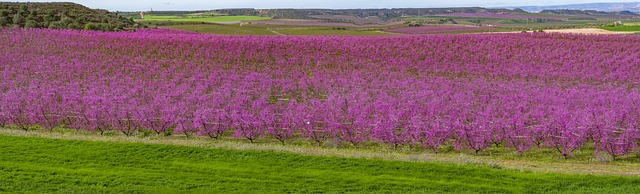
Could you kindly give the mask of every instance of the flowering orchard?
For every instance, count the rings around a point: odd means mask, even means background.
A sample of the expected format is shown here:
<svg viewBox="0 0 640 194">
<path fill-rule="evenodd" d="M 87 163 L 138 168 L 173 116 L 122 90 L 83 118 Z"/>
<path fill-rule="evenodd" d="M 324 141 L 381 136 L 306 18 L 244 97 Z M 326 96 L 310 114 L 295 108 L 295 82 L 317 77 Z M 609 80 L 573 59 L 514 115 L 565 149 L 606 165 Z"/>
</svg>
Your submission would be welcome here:
<svg viewBox="0 0 640 194">
<path fill-rule="evenodd" d="M 500 30 L 499 28 L 489 27 L 468 26 L 450 25 L 427 25 L 423 26 L 413 26 L 399 27 L 386 30 L 386 31 L 395 33 L 408 34 L 429 34 L 450 33 L 473 33 L 490 32 Z"/>
<path fill-rule="evenodd" d="M 289 37 L 233 36 L 207 35 L 165 30 L 153 30 L 133 32 L 99 32 L 32 29 L 28 30 L 4 29 L 0 31 L 0 124 L 26 129 L 35 128 L 50 130 L 59 127 L 98 132 L 117 131 L 131 136 L 143 130 L 162 134 L 170 130 L 190 136 L 194 135 L 218 138 L 226 136 L 253 141 L 265 138 L 276 139 L 284 143 L 293 139 L 306 140 L 319 144 L 331 139 L 358 146 L 364 143 L 380 143 L 392 146 L 413 145 L 437 152 L 439 147 L 451 145 L 462 151 L 480 152 L 492 146 L 505 146 L 520 154 L 535 147 L 548 148 L 567 158 L 587 145 L 594 145 L 597 154 L 607 154 L 616 157 L 639 152 L 640 129 L 640 36 L 595 36 L 539 33 L 362 37 L 300 36 Z"/>
<path fill-rule="evenodd" d="M 336 22 L 329 22 L 325 20 L 318 20 L 308 19 L 304 20 L 278 19 L 274 19 L 270 20 L 261 20 L 251 21 L 251 24 L 259 24 L 287 26 L 303 26 L 326 27 L 381 27 L 386 26 L 399 25 L 404 24 L 404 21 L 389 22 L 381 24 L 377 23 L 369 24 L 363 24 L 367 22 L 364 22 L 360 25 L 352 23 Z"/>
</svg>

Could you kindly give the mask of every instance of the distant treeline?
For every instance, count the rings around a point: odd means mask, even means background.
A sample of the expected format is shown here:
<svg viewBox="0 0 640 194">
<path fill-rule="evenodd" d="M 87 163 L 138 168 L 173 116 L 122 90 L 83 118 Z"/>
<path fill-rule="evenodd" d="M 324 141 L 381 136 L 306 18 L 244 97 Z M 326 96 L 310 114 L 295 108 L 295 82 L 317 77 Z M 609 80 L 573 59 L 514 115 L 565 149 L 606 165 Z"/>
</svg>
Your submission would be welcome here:
<svg viewBox="0 0 640 194">
<path fill-rule="evenodd" d="M 61 29 L 83 29 L 92 30 L 115 31 L 135 28 L 139 27 L 133 20 L 120 16 L 116 13 L 112 13 L 106 10 L 91 9 L 81 5 L 73 3 L 30 3 L 0 2 L 0 27 L 42 28 Z"/>
</svg>

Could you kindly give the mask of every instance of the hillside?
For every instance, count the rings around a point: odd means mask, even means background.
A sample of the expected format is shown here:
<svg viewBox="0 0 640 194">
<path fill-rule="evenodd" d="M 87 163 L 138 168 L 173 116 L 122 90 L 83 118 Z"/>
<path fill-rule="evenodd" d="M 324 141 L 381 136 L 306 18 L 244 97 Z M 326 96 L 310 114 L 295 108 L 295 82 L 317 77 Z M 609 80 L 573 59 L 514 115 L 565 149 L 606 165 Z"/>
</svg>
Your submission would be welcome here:
<svg viewBox="0 0 640 194">
<path fill-rule="evenodd" d="M 638 14 L 628 11 L 620 11 L 610 12 L 591 10 L 583 10 L 563 9 L 559 9 L 555 10 L 544 10 L 540 11 L 540 13 L 547 14 L 568 15 L 581 15 L 602 16 L 622 16 L 629 17 L 638 16 Z"/>
<path fill-rule="evenodd" d="M 24 3 L 0 2 L 0 27 L 44 28 L 59 29 L 84 29 L 93 30 L 114 31 L 135 28 L 138 26 L 132 20 L 124 18 L 116 13 L 112 13 L 106 10 L 91 9 L 79 4 L 71 3 Z"/>
<path fill-rule="evenodd" d="M 308 19 L 317 18 L 317 16 L 348 16 L 360 18 L 367 18 L 376 17 L 382 20 L 387 20 L 398 17 L 410 15 L 416 16 L 419 15 L 430 15 L 456 13 L 525 13 L 521 10 L 497 9 L 491 9 L 476 7 L 461 7 L 459 8 L 405 8 L 383 9 L 312 9 L 227 9 L 215 10 L 216 12 L 227 15 L 251 15 L 267 17 L 278 19 Z"/>
<path fill-rule="evenodd" d="M 617 3 L 596 3 L 574 4 L 563 5 L 545 6 L 532 6 L 510 7 L 513 8 L 517 8 L 522 9 L 529 12 L 539 12 L 543 10 L 556 10 L 560 9 L 581 10 L 591 10 L 609 12 L 616 12 L 625 11 L 636 12 L 640 12 L 640 2 L 625 2 L 627 3 L 621 2 Z"/>
</svg>

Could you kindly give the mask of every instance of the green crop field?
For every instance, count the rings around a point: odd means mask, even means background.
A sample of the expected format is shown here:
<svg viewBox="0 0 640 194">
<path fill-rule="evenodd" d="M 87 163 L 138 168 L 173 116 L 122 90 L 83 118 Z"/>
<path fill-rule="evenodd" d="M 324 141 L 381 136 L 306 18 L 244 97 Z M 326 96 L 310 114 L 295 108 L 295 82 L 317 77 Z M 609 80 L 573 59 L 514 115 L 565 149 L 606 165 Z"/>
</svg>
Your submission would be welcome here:
<svg viewBox="0 0 640 194">
<path fill-rule="evenodd" d="M 175 19 L 179 19 L 182 17 L 176 16 L 159 16 L 149 15 L 145 15 L 145 20 L 168 20 Z"/>
<path fill-rule="evenodd" d="M 140 21 L 164 21 L 187 22 L 201 22 L 210 23 L 231 22 L 247 21 L 258 20 L 266 20 L 271 19 L 266 17 L 252 16 L 196 16 L 163 16 L 145 15 L 145 20 L 137 20 Z"/>
<path fill-rule="evenodd" d="M 640 26 L 633 25 L 635 26 L 627 25 L 623 25 L 625 26 L 608 27 L 603 27 L 603 29 L 611 31 L 625 31 L 627 32 L 640 31 Z"/>
<path fill-rule="evenodd" d="M 231 25 L 219 24 L 190 24 L 188 25 L 179 25 L 167 26 L 167 28 L 183 30 L 204 33 L 218 34 L 229 35 L 278 35 L 262 27 L 248 26 Z"/>
<path fill-rule="evenodd" d="M 0 192 L 19 193 L 27 192 L 48 193 L 169 193 L 202 192 L 231 193 L 339 192 L 357 193 L 368 192 L 414 193 L 450 192 L 455 193 L 497 192 L 502 193 L 519 193 L 523 192 L 540 193 L 558 192 L 563 193 L 640 193 L 640 177 L 576 175 L 525 172 L 470 165 L 392 161 L 384 160 L 310 156 L 269 151 L 245 151 L 171 145 L 159 145 L 136 143 L 83 141 L 0 135 Z"/>
</svg>

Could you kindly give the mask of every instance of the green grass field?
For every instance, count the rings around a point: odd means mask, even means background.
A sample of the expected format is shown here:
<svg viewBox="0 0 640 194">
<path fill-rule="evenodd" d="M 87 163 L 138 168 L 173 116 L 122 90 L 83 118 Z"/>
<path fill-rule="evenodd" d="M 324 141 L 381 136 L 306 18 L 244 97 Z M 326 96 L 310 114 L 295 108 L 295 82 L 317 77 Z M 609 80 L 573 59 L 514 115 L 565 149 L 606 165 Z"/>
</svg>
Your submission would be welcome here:
<svg viewBox="0 0 640 194">
<path fill-rule="evenodd" d="M 634 25 L 633 26 L 629 25 L 623 25 L 625 26 L 608 27 L 603 27 L 602 29 L 608 30 L 611 31 L 623 31 L 628 32 L 639 31 L 640 33 L 640 26 Z"/>
<path fill-rule="evenodd" d="M 271 19 L 266 17 L 252 16 L 204 16 L 200 17 L 190 16 L 163 16 L 145 15 L 145 20 L 137 20 L 140 21 L 163 21 L 186 22 L 201 22 L 210 23 L 233 22 L 246 21 L 259 20 L 266 20 Z"/>
<path fill-rule="evenodd" d="M 166 26 L 169 28 L 190 31 L 204 33 L 218 34 L 229 35 L 278 35 L 262 27 L 246 26 L 233 25 L 219 24 L 191 24 L 189 25 L 180 25 Z"/>
<path fill-rule="evenodd" d="M 525 172 L 492 168 L 485 166 L 362 159 L 331 157 L 307 156 L 297 154 L 268 151 L 245 151 L 183 146 L 134 143 L 83 141 L 0 135 L 0 192 L 17 193 L 201 193 L 267 193 L 302 192 L 359 193 L 366 192 L 399 193 L 432 193 L 437 192 L 470 193 L 486 192 L 515 193 L 529 192 L 534 193 L 640 193 L 640 177 L 576 175 Z"/>
</svg>

